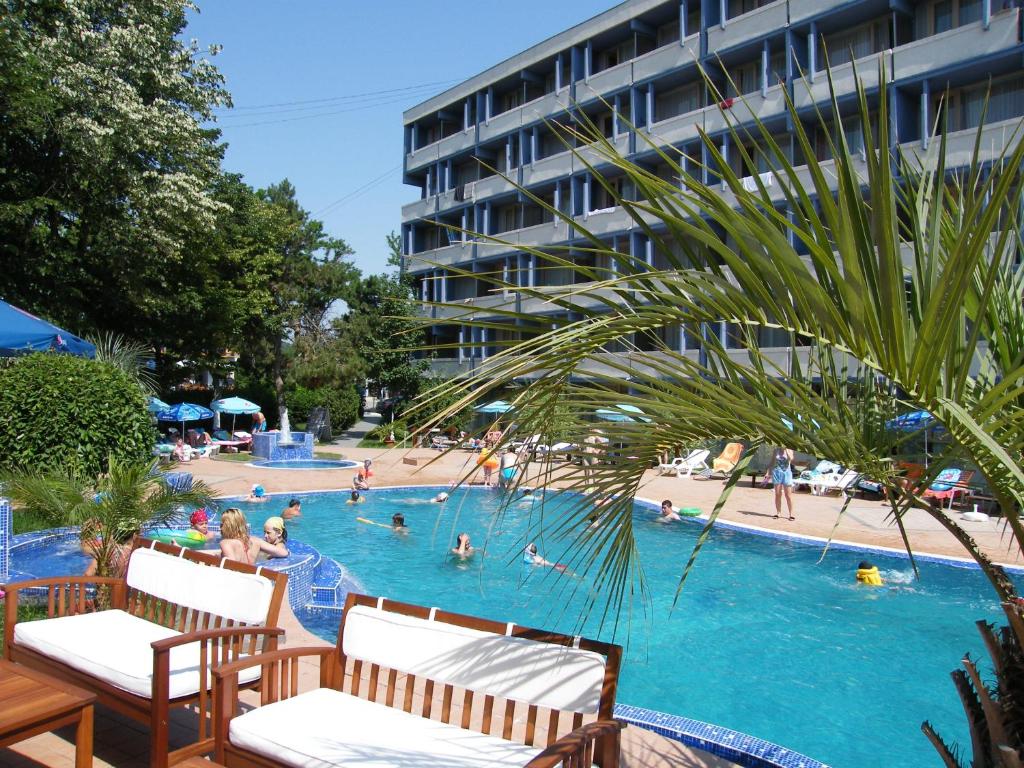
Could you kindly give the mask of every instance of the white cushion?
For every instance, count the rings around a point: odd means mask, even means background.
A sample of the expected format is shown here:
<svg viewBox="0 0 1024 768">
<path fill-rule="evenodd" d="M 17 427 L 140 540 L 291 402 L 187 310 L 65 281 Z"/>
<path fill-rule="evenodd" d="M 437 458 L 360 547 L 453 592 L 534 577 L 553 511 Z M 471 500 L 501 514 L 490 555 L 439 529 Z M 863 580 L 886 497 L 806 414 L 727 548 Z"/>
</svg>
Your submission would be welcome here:
<svg viewBox="0 0 1024 768">
<path fill-rule="evenodd" d="M 229 742 L 285 765 L 306 768 L 327 768 L 331 766 L 357 766 L 361 768 L 419 768 L 443 766 L 450 768 L 480 768 L 495 766 L 524 766 L 542 750 L 421 717 L 330 689 L 317 689 L 283 701 L 260 707 L 233 719 L 229 727 Z"/>
<path fill-rule="evenodd" d="M 153 652 L 150 644 L 155 641 L 177 636 L 181 633 L 118 610 L 107 611 L 16 623 L 14 636 L 17 643 L 102 680 L 122 690 L 147 698 L 152 696 Z M 200 643 L 191 643 L 171 650 L 169 690 L 171 699 L 199 692 Z M 242 671 L 240 680 L 250 682 L 259 677 L 260 667 Z M 208 679 L 206 688 L 212 687 Z"/>
<path fill-rule="evenodd" d="M 355 606 L 346 613 L 343 649 L 348 656 L 478 692 L 529 703 L 548 708 L 585 713 L 597 713 L 605 672 L 605 658 L 598 653 L 547 643 L 464 628 L 438 621 L 420 619 L 365 606 Z"/>
<path fill-rule="evenodd" d="M 127 582 L 130 587 L 182 606 L 252 625 L 264 624 L 273 592 L 273 582 L 257 574 L 248 574 L 193 562 L 184 558 L 150 549 L 137 549 L 132 553 L 127 573 Z"/>
</svg>

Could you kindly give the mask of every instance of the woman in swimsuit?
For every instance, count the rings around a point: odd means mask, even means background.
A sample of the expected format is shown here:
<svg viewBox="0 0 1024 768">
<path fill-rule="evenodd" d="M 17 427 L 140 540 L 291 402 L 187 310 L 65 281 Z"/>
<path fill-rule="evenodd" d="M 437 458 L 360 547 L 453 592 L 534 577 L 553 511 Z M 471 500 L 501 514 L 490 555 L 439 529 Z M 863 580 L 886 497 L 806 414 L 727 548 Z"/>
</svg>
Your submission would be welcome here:
<svg viewBox="0 0 1024 768">
<path fill-rule="evenodd" d="M 792 463 L 794 459 L 794 450 L 779 446 L 774 450 L 772 462 L 763 479 L 763 483 L 767 484 L 770 475 L 774 486 L 775 518 L 780 518 L 782 507 L 782 497 L 785 496 L 790 520 L 794 520 L 792 494 L 793 480 Z"/>
</svg>

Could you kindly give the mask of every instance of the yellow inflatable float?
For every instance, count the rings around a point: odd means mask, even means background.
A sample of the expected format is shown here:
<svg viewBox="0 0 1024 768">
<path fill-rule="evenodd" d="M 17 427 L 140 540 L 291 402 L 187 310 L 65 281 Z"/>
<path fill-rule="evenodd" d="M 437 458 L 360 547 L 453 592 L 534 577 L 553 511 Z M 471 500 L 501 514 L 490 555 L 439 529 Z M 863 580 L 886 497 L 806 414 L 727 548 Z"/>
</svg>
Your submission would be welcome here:
<svg viewBox="0 0 1024 768">
<path fill-rule="evenodd" d="M 859 565 L 856 574 L 856 581 L 860 584 L 864 584 L 870 586 L 883 586 L 884 582 L 877 567 L 863 560 Z"/>
</svg>

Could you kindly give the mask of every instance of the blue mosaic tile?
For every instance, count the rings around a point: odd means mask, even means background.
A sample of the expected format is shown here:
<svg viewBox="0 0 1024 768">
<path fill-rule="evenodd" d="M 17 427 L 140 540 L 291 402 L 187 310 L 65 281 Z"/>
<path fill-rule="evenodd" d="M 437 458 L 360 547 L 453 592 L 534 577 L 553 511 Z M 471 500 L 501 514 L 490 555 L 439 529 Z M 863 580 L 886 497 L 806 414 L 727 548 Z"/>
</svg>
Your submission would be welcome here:
<svg viewBox="0 0 1024 768">
<path fill-rule="evenodd" d="M 307 460 L 313 458 L 313 449 L 314 437 L 312 433 L 294 432 L 290 434 L 291 442 L 284 444 L 280 444 L 281 432 L 262 432 L 253 435 L 253 441 L 252 456 L 260 459 L 276 461 L 287 460 Z"/>
<path fill-rule="evenodd" d="M 11 568 L 10 552 L 12 541 L 12 504 L 5 498 L 0 498 L 0 583 L 8 580 Z"/>
</svg>

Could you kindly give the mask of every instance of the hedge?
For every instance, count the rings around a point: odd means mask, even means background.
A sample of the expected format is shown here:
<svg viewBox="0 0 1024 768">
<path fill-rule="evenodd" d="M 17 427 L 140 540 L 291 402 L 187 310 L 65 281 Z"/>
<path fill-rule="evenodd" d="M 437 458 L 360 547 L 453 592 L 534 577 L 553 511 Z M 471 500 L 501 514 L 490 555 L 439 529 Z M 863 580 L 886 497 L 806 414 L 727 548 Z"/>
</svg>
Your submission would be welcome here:
<svg viewBox="0 0 1024 768">
<path fill-rule="evenodd" d="M 0 468 L 48 468 L 71 467 L 92 476 L 105 472 L 111 453 L 125 462 L 149 461 L 157 434 L 147 409 L 147 398 L 137 382 L 121 370 L 104 363 L 63 354 L 37 353 L 19 359 L 12 365 L 0 371 Z"/>
<path fill-rule="evenodd" d="M 325 387 L 314 389 L 297 387 L 286 394 L 285 400 L 289 411 L 290 420 L 294 423 L 307 422 L 309 414 L 313 408 L 321 406 L 328 408 L 330 412 L 332 432 L 338 433 L 352 426 L 358 418 L 358 410 L 361 398 L 354 388 L 349 387 L 340 389 Z"/>
</svg>

